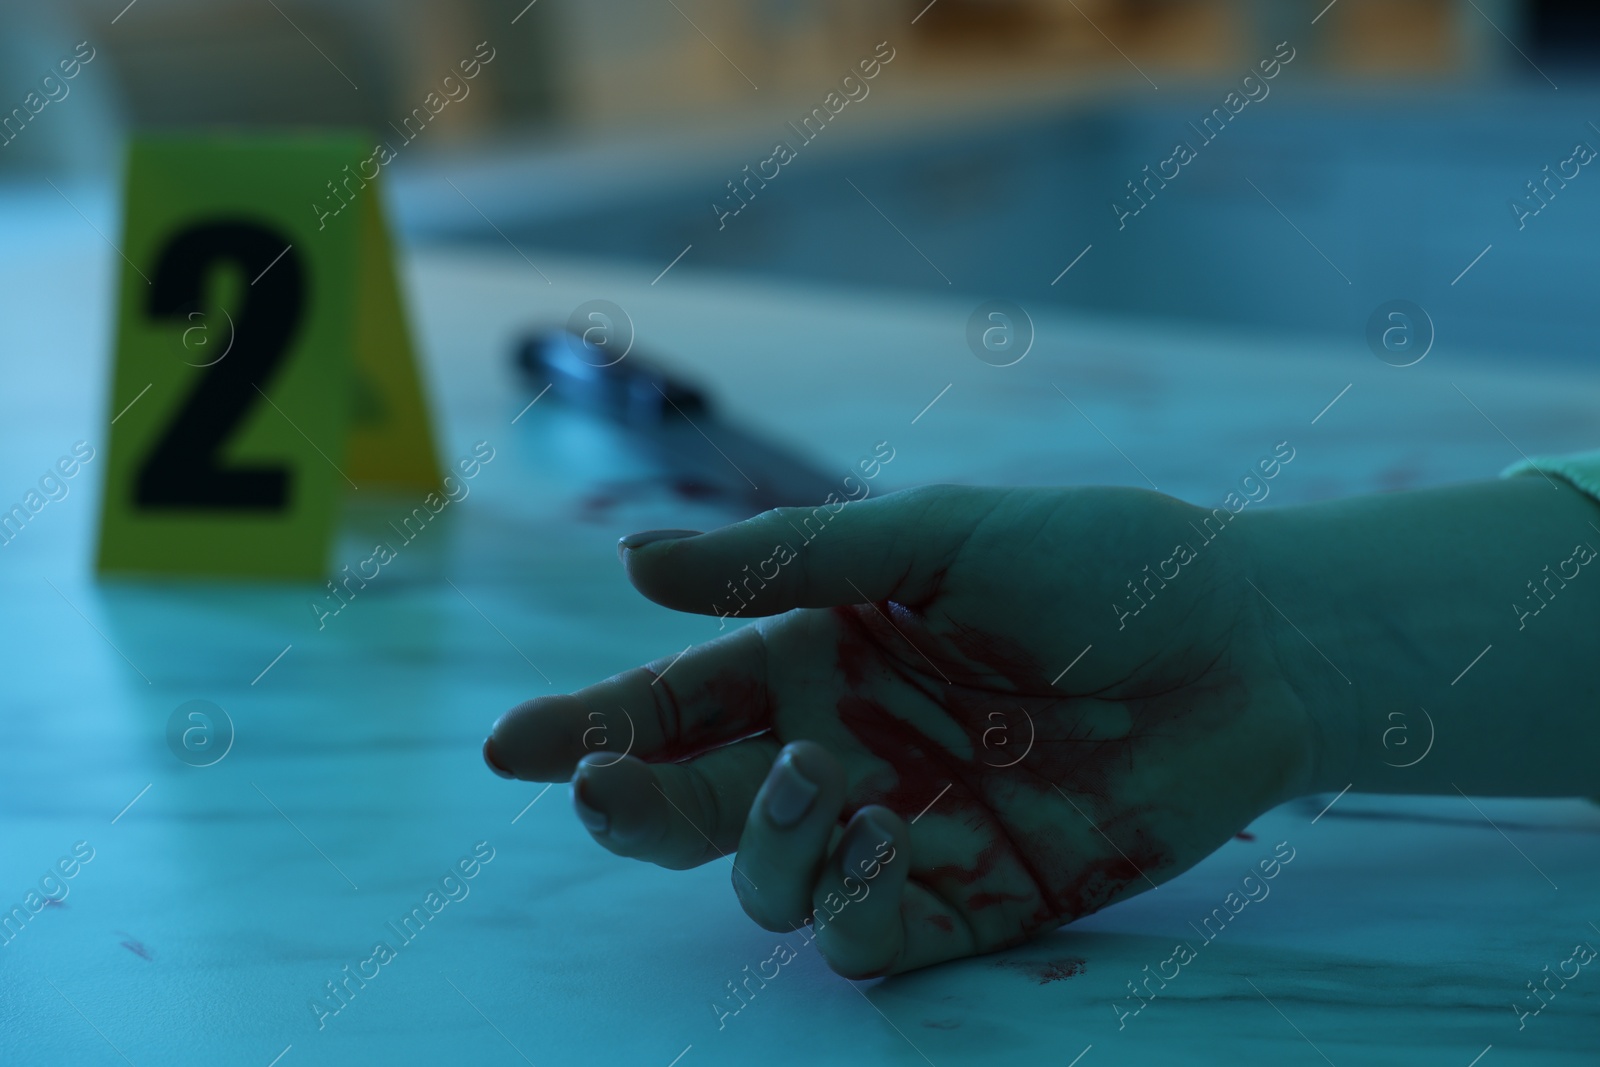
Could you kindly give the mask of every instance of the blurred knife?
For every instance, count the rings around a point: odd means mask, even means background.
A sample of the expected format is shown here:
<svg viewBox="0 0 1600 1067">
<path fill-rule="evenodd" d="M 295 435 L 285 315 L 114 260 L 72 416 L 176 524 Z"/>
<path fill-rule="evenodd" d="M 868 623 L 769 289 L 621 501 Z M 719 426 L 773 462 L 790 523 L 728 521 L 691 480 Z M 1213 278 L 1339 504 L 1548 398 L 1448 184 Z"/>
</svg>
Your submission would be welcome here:
<svg viewBox="0 0 1600 1067">
<path fill-rule="evenodd" d="M 817 506 L 832 493 L 837 501 L 847 497 L 843 474 L 831 478 L 790 453 L 720 421 L 706 392 L 672 375 L 647 358 L 631 353 L 619 358 L 559 326 L 533 333 L 517 344 L 515 364 L 533 387 L 547 389 L 564 404 L 607 418 L 630 431 L 673 476 L 691 483 L 708 484 L 754 513 L 780 506 Z"/>
</svg>

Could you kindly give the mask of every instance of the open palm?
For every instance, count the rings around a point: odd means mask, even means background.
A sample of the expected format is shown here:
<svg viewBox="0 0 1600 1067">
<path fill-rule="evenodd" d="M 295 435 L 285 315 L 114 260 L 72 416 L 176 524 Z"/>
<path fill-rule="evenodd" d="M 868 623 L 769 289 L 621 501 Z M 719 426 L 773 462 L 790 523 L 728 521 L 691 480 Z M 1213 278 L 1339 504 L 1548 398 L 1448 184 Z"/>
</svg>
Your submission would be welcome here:
<svg viewBox="0 0 1600 1067">
<path fill-rule="evenodd" d="M 519 778 L 554 782 L 572 777 L 580 815 L 601 844 L 620 854 L 682 869 L 735 853 L 733 883 L 746 911 L 767 929 L 792 930 L 812 919 L 819 947 L 835 969 L 851 977 L 893 973 L 1010 945 L 1150 887 L 1189 868 L 1261 812 L 1305 790 L 1311 730 L 1279 663 L 1242 554 L 1224 531 L 1207 543 L 1197 509 L 1159 494 L 1127 489 L 978 489 L 929 487 L 848 505 L 808 541 L 800 530 L 811 511 L 784 508 L 711 533 L 645 542 L 623 550 L 630 577 L 645 596 L 679 610 L 768 616 L 723 638 L 566 696 L 541 698 L 512 709 L 497 724 L 485 751 L 492 764 Z M 1156 572 L 1178 543 L 1191 547 L 1180 566 Z M 749 563 L 782 561 L 752 581 Z"/>
</svg>

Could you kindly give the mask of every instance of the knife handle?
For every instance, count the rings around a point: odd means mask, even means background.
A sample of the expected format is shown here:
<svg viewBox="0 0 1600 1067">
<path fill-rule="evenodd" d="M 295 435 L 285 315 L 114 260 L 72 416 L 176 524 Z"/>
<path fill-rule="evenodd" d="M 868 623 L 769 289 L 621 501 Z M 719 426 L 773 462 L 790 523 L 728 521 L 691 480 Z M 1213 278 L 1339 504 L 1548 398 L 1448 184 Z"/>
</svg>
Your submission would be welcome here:
<svg viewBox="0 0 1600 1067">
<path fill-rule="evenodd" d="M 648 360 L 628 352 L 620 359 L 564 328 L 556 327 L 533 332 L 517 343 L 514 362 L 524 378 L 541 389 L 547 385 L 563 403 L 626 425 L 646 427 L 711 414 L 711 402 L 704 391 L 674 376 Z"/>
</svg>

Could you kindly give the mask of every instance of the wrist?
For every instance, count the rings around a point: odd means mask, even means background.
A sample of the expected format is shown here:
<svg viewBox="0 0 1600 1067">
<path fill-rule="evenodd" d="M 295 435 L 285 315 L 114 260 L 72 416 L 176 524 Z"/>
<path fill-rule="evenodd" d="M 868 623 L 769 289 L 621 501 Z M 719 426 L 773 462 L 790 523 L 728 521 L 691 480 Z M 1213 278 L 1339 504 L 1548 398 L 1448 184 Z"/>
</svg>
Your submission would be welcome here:
<svg viewBox="0 0 1600 1067">
<path fill-rule="evenodd" d="M 1361 628 L 1361 619 L 1341 618 L 1343 606 L 1308 573 L 1306 553 L 1316 551 L 1311 539 L 1323 532 L 1316 523 L 1304 523 L 1298 509 L 1279 507 L 1242 513 L 1239 524 L 1246 616 L 1255 620 L 1265 660 L 1273 666 L 1281 685 L 1286 714 L 1297 717 L 1303 734 L 1303 763 L 1285 800 L 1342 790 L 1350 783 L 1360 756 L 1360 721 L 1354 683 L 1341 661 L 1352 631 Z"/>
<path fill-rule="evenodd" d="M 1573 796 L 1594 790 L 1600 753 L 1600 681 L 1592 667 L 1592 646 L 1600 625 L 1600 568 L 1587 567 L 1563 584 L 1536 620 L 1519 619 L 1512 607 L 1532 580 L 1565 563 L 1578 541 L 1600 546 L 1600 508 L 1566 483 L 1522 478 L 1263 510 L 1240 516 L 1245 553 L 1269 646 L 1281 664 L 1285 683 L 1300 697 L 1312 739 L 1312 792 L 1336 792 L 1349 786 L 1367 792 Z"/>
</svg>

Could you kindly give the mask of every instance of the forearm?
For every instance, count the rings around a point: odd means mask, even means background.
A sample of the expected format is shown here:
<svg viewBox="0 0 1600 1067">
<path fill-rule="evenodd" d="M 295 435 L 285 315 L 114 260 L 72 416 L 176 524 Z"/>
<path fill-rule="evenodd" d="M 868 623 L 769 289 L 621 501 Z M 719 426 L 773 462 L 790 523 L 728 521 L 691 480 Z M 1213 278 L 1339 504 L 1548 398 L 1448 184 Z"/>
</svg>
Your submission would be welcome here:
<svg viewBox="0 0 1600 1067">
<path fill-rule="evenodd" d="M 1533 475 L 1476 484 L 1259 511 L 1241 518 L 1266 625 L 1277 628 L 1282 659 L 1322 734 L 1316 789 L 1378 792 L 1540 796 L 1600 795 L 1600 557 L 1600 506 L 1563 481 Z"/>
</svg>

